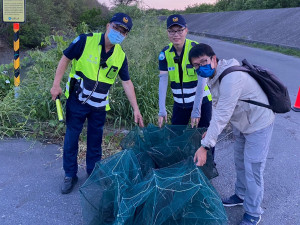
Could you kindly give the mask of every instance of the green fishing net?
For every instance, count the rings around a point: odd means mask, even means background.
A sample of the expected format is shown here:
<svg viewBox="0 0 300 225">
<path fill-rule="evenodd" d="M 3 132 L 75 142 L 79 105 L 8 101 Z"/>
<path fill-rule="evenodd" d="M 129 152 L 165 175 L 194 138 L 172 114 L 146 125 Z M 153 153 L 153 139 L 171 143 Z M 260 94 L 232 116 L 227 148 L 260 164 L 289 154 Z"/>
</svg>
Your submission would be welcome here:
<svg viewBox="0 0 300 225">
<path fill-rule="evenodd" d="M 227 217 L 221 201 L 216 191 L 208 180 L 218 175 L 212 155 L 208 151 L 207 163 L 202 167 L 197 167 L 193 161 L 194 154 L 199 147 L 205 128 L 189 128 L 185 126 L 167 125 L 161 129 L 152 124 L 143 129 L 136 127 L 122 140 L 121 145 L 124 150 L 97 163 L 93 172 L 80 189 L 84 223 L 94 225 L 166 225 L 227 224 Z"/>
</svg>

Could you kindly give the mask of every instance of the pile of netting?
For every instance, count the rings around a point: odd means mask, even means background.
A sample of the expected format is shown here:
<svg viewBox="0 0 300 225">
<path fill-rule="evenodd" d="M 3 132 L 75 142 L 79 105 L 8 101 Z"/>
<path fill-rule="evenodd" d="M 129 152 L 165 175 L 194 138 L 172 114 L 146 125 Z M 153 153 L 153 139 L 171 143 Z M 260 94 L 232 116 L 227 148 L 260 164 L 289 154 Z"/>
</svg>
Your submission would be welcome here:
<svg viewBox="0 0 300 225">
<path fill-rule="evenodd" d="M 208 153 L 207 162 L 204 167 L 197 167 L 193 161 L 194 154 L 199 147 L 202 136 L 205 129 L 201 128 L 194 129 L 183 126 L 168 125 L 162 128 L 151 125 L 145 128 L 135 128 L 122 140 L 121 145 L 124 150 L 97 163 L 93 172 L 80 189 L 83 212 L 83 219 L 86 224 L 97 225 L 192 225 L 201 224 L 205 225 L 220 224 L 227 224 L 227 216 L 221 201 L 216 191 L 208 180 L 218 175 L 212 156 Z"/>
</svg>

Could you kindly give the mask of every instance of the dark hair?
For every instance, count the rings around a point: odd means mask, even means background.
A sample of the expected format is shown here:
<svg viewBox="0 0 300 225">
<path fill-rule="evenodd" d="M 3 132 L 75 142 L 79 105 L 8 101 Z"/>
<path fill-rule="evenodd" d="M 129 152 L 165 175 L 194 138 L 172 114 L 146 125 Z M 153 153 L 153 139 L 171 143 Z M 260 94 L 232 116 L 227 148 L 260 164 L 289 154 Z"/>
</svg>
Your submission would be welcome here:
<svg viewBox="0 0 300 225">
<path fill-rule="evenodd" d="M 215 55 L 215 53 L 212 48 L 212 47 L 206 44 L 201 43 L 199 44 L 198 44 L 192 47 L 189 53 L 189 60 L 191 63 L 191 59 L 194 58 L 195 58 L 206 55 L 210 57 L 211 57 Z"/>
</svg>

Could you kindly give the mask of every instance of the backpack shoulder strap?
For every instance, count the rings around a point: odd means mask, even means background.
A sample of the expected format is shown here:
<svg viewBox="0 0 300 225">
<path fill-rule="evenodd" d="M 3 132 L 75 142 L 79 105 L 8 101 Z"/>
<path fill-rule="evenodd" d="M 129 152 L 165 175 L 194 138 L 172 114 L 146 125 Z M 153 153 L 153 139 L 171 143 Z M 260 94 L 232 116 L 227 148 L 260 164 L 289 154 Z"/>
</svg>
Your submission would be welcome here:
<svg viewBox="0 0 300 225">
<path fill-rule="evenodd" d="M 267 108 L 272 110 L 272 107 L 269 105 L 259 102 L 251 100 L 240 100 L 251 104 L 252 104 Z"/>
<path fill-rule="evenodd" d="M 237 71 L 250 72 L 250 70 L 243 66 L 231 66 L 233 67 L 229 67 L 223 71 L 219 77 L 219 82 L 222 82 L 220 81 L 224 78 L 223 77 L 232 72 Z"/>
<path fill-rule="evenodd" d="M 241 71 L 249 73 L 250 71 L 251 70 L 247 68 L 247 64 L 246 66 L 233 66 L 228 68 L 223 71 L 219 77 L 219 82 L 221 82 L 221 81 L 224 77 L 225 76 L 230 73 L 236 71 Z M 258 101 L 248 100 L 242 100 L 240 101 L 248 102 L 248 103 L 256 105 L 267 108 L 272 109 L 272 107 L 263 103 L 257 102 Z M 243 63 L 244 65 L 244 60 Z"/>
</svg>

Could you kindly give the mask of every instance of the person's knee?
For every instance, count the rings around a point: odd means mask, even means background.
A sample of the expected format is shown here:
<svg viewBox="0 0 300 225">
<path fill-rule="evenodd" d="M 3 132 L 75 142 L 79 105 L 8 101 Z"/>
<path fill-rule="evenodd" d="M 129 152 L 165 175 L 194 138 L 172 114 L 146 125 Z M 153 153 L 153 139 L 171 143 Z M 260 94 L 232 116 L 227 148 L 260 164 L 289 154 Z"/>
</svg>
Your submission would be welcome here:
<svg viewBox="0 0 300 225">
<path fill-rule="evenodd" d="M 251 163 L 252 170 L 253 176 L 255 181 L 258 186 L 262 186 L 263 175 L 262 168 L 262 162 L 258 162 L 254 163 Z"/>
<path fill-rule="evenodd" d="M 258 187 L 262 187 L 263 185 L 263 179 L 264 163 L 262 162 L 252 162 L 245 159 L 245 170 L 246 178 L 250 183 L 255 182 L 255 183 L 257 186 Z"/>
</svg>

